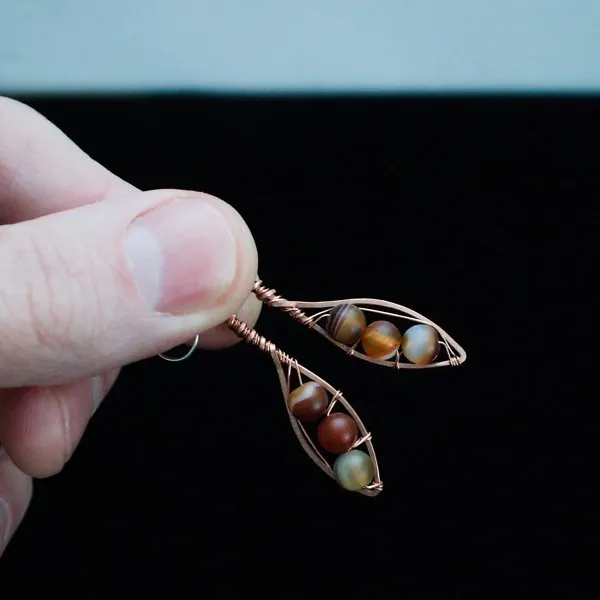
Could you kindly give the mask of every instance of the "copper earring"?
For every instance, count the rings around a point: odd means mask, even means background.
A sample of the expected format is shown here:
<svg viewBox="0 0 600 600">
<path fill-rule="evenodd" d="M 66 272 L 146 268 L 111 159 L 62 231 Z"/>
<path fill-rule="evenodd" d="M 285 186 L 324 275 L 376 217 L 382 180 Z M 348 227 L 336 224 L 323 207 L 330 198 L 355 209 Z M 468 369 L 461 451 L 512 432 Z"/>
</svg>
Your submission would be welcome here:
<svg viewBox="0 0 600 600">
<path fill-rule="evenodd" d="M 466 361 L 466 352 L 452 337 L 430 320 L 410 309 L 387 301 L 365 298 L 312 302 L 289 301 L 257 279 L 252 292 L 267 306 L 281 309 L 302 324 L 316 331 L 350 355 L 369 362 L 398 369 L 409 368 L 416 369 L 460 365 Z M 383 488 L 371 434 L 343 394 L 276 346 L 234 315 L 226 322 L 230 329 L 244 341 L 270 354 L 276 368 L 292 427 L 301 445 L 312 460 L 344 489 L 375 497 Z M 365 313 L 379 315 L 412 322 L 411 326 L 402 333 L 397 325 L 387 320 L 377 320 L 368 324 Z M 159 357 L 172 362 L 179 362 L 188 358 L 197 347 L 199 336 L 196 337 L 190 350 L 181 358 Z M 307 432 L 307 427 L 316 424 L 316 443 Z M 326 452 L 335 457 L 332 464 L 322 455 Z M 312 314 L 306 314 L 305 309 L 321 309 Z M 335 406 L 340 406 L 345 410 L 333 412 Z M 325 321 L 325 327 L 319 325 L 319 321 Z"/>
<path fill-rule="evenodd" d="M 273 289 L 265 286 L 257 279 L 252 292 L 267 306 L 279 308 L 301 323 L 316 331 L 350 355 L 375 364 L 401 369 L 417 369 L 460 365 L 466 361 L 466 352 L 450 335 L 426 317 L 404 306 L 387 301 L 368 298 L 358 298 L 330 301 L 309 302 L 305 301 L 291 301 L 284 298 Z M 366 313 L 412 322 L 411 326 L 402 333 L 397 325 L 387 320 L 377 320 L 367 324 Z M 302 309 L 322 309 L 310 316 Z M 320 320 L 326 322 L 325 328 L 319 325 Z M 443 358 L 439 361 L 441 349 Z M 362 346 L 362 352 L 357 349 Z"/>
</svg>

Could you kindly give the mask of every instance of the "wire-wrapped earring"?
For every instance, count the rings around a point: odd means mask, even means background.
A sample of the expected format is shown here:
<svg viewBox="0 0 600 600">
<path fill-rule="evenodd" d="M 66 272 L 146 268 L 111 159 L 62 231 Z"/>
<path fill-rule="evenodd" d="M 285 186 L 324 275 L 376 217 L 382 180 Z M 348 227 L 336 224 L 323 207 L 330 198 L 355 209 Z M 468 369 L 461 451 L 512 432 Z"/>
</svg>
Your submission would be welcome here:
<svg viewBox="0 0 600 600">
<path fill-rule="evenodd" d="M 450 335 L 426 317 L 404 306 L 387 301 L 368 298 L 359 298 L 312 302 L 286 300 L 275 289 L 264 286 L 258 279 L 254 286 L 253 292 L 266 306 L 279 308 L 301 323 L 316 331 L 350 355 L 369 362 L 398 369 L 417 369 L 448 366 L 458 366 L 466 361 L 466 352 Z M 368 324 L 365 313 L 375 314 L 414 323 L 403 332 L 391 321 L 377 320 Z M 302 309 L 322 309 L 310 316 Z M 319 321 L 325 321 L 326 327 L 319 326 Z M 440 351 L 443 347 L 444 358 L 440 359 Z M 362 352 L 357 349 L 362 346 Z"/>
<path fill-rule="evenodd" d="M 275 365 L 292 427 L 303 448 L 313 461 L 328 475 L 337 481 L 342 488 L 369 496 L 377 496 L 383 488 L 371 433 L 367 430 L 356 412 L 340 391 L 309 370 L 234 315 L 228 319 L 227 325 L 240 338 L 270 355 Z M 461 365 L 466 359 L 466 351 L 440 327 L 415 311 L 391 302 L 367 298 L 359 298 L 333 301 L 303 302 L 287 300 L 257 279 L 252 292 L 267 306 L 279 308 L 301 323 L 318 332 L 348 354 L 369 362 L 396 368 L 425 368 Z M 366 312 L 408 321 L 413 323 L 403 334 L 393 322 L 380 320 L 367 324 Z M 179 362 L 191 356 L 198 344 L 200 336 L 196 336 L 191 348 L 184 356 L 174 359 L 161 353 L 160 358 L 173 362 Z M 309 316 L 305 309 L 322 309 Z M 442 347 L 446 357 L 437 361 Z M 332 464 L 325 458 L 324 454 L 333 455 Z M 316 430 L 312 436 L 306 430 L 312 427 Z M 326 321 L 325 329 L 319 325 L 318 321 Z M 341 406 L 344 410 L 332 411 L 337 406 Z M 367 451 L 359 450 L 362 445 Z"/>
<path fill-rule="evenodd" d="M 359 416 L 341 392 L 297 361 L 235 316 L 227 321 L 228 326 L 244 341 L 270 354 L 276 369 L 292 427 L 303 448 L 315 463 L 328 475 L 336 480 L 341 487 L 370 496 L 376 496 L 383 488 L 371 434 L 365 427 Z M 324 452 L 336 457 L 332 465 L 324 458 Z M 315 426 L 316 443 L 306 429 Z M 343 411 L 332 412 L 335 407 L 343 407 Z M 367 451 L 359 450 L 362 445 Z"/>
</svg>

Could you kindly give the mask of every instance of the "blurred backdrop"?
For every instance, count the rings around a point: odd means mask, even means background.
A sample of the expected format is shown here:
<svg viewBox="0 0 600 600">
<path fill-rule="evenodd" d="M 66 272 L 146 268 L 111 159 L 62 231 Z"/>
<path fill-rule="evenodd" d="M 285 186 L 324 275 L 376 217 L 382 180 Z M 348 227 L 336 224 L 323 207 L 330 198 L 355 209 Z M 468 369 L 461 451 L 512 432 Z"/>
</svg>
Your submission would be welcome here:
<svg viewBox="0 0 600 600">
<path fill-rule="evenodd" d="M 587 91 L 600 89 L 600 3 L 595 0 L 453 0 L 342 0 L 143 0 L 49 0 L 0 0 L 0 93 L 95 91 L 200 90 L 269 92 L 410 91 Z"/>
</svg>

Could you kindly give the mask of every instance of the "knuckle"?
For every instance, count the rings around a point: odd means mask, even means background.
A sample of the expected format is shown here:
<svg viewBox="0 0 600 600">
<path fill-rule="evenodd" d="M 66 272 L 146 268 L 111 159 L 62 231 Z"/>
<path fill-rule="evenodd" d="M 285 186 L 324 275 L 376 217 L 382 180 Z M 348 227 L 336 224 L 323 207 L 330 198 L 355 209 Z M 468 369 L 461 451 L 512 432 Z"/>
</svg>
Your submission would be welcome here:
<svg viewBox="0 0 600 600">
<path fill-rule="evenodd" d="M 0 236 L 0 246 L 10 248 L 12 269 L 17 275 L 12 278 L 16 288 L 7 292 L 3 300 L 4 310 L 9 313 L 10 321 L 15 324 L 19 338 L 44 349 L 66 353 L 80 352 L 80 339 L 91 337 L 94 319 L 86 319 L 85 309 L 89 303 L 87 297 L 94 294 L 95 287 L 89 284 L 89 276 L 85 267 L 75 253 L 67 256 L 55 239 L 36 229 L 33 234 L 24 228 L 8 227 Z"/>
<path fill-rule="evenodd" d="M 32 237 L 26 242 L 29 247 L 35 264 L 34 275 L 26 282 L 27 312 L 29 316 L 31 328 L 37 342 L 45 347 L 52 347 L 59 344 L 63 347 L 68 338 L 68 334 L 72 321 L 71 307 L 68 301 L 69 295 L 60 295 L 60 275 L 61 259 L 51 244 L 47 243 L 40 245 L 40 241 Z"/>
</svg>

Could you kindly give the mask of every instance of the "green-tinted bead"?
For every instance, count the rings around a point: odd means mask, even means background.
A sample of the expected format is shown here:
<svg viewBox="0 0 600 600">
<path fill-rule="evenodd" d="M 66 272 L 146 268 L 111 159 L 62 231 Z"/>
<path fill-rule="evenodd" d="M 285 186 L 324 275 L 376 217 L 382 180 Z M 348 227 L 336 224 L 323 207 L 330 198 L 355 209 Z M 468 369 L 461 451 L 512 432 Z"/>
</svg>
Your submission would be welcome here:
<svg viewBox="0 0 600 600">
<path fill-rule="evenodd" d="M 353 449 L 339 456 L 334 463 L 333 469 L 335 477 L 339 485 L 345 489 L 351 491 L 357 491 L 365 487 L 371 483 L 374 477 L 374 467 L 373 462 L 369 455 L 362 451 L 357 449 Z"/>
<path fill-rule="evenodd" d="M 402 341 L 402 350 L 403 354 L 408 361 L 418 365 L 426 365 L 432 363 L 439 353 L 439 336 L 436 330 L 428 324 L 417 324 L 412 326 L 404 333 Z"/>
</svg>

